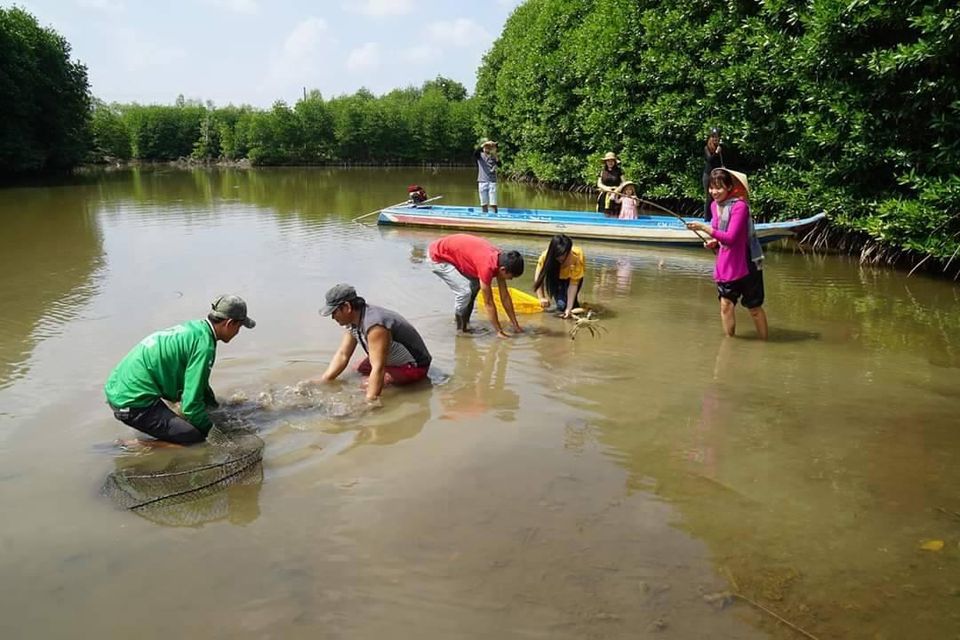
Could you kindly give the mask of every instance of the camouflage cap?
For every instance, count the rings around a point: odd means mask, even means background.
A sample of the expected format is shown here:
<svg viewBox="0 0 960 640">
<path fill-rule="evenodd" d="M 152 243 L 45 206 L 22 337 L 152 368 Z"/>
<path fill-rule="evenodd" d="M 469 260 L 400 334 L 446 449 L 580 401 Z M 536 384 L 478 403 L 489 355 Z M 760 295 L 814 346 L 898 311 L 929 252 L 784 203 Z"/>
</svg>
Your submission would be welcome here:
<svg viewBox="0 0 960 640">
<path fill-rule="evenodd" d="M 211 304 L 212 310 L 210 314 L 213 317 L 220 320 L 225 320 L 229 319 L 241 322 L 245 328 L 251 329 L 256 326 L 256 322 L 247 316 L 247 305 L 245 301 L 237 295 L 225 294 L 216 298 Z"/>
</svg>

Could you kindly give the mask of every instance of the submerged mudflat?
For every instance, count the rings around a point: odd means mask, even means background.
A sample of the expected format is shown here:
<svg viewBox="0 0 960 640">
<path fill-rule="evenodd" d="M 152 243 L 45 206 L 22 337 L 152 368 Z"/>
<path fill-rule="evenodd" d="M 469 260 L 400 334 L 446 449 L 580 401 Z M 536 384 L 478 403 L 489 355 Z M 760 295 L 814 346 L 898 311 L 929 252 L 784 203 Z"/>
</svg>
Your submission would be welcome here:
<svg viewBox="0 0 960 640">
<path fill-rule="evenodd" d="M 708 253 L 586 242 L 585 299 L 603 304 L 605 334 L 568 339 L 563 321 L 542 314 L 521 319 L 532 331 L 509 341 L 454 337 L 450 293 L 424 264 L 425 247 L 437 234 L 358 226 L 349 219 L 403 198 L 406 184 L 421 183 L 448 204 L 472 204 L 476 198 L 473 170 L 279 170 L 121 171 L 64 186 L 0 190 L 0 291 L 7 302 L 0 344 L 0 509 L 0 629 L 4 637 L 137 636 L 478 638 L 793 637 L 791 631 L 733 593 L 749 598 L 821 638 L 946 637 L 959 632 L 960 520 L 957 409 L 960 399 L 958 291 L 948 283 L 861 267 L 843 258 L 771 252 L 765 277 L 772 340 L 758 343 L 745 313 L 739 317 L 742 339 L 722 339 Z M 203 314 L 211 296 L 228 290 L 245 296 L 259 327 L 220 347 L 211 383 L 220 396 L 234 399 L 265 442 L 262 474 L 195 508 L 180 522 L 138 517 L 97 494 L 107 473 L 126 468 L 157 469 L 179 461 L 177 452 L 128 453 L 110 445 L 127 432 L 104 407 L 100 386 L 116 361 L 144 334 Z M 402 312 L 423 333 L 435 358 L 431 384 L 386 395 L 383 409 L 362 410 L 356 376 L 306 399 L 294 391 L 298 381 L 321 372 L 339 340 L 340 328 L 316 313 L 324 290 L 335 282 L 351 282 L 370 301 Z M 500 199 L 511 206 L 587 210 L 588 199 L 505 184 Z M 497 235 L 493 241 L 536 259 L 543 239 Z M 530 289 L 533 268 L 516 285 Z"/>
</svg>

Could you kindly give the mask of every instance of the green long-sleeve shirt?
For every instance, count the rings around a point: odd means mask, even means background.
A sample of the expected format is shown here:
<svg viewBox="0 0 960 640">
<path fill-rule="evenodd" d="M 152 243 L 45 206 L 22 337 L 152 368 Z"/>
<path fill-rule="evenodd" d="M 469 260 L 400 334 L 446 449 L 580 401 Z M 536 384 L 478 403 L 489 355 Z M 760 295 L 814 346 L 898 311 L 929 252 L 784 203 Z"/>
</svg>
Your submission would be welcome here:
<svg viewBox="0 0 960 640">
<path fill-rule="evenodd" d="M 216 405 L 215 395 L 209 385 L 209 376 L 216 357 L 216 339 L 208 320 L 192 320 L 177 326 L 156 332 L 146 337 L 132 349 L 114 369 L 107 380 L 104 390 L 109 404 L 117 408 L 142 408 L 152 405 L 158 398 L 181 403 L 181 410 L 188 421 L 205 434 L 213 427 L 205 406 Z"/>
</svg>

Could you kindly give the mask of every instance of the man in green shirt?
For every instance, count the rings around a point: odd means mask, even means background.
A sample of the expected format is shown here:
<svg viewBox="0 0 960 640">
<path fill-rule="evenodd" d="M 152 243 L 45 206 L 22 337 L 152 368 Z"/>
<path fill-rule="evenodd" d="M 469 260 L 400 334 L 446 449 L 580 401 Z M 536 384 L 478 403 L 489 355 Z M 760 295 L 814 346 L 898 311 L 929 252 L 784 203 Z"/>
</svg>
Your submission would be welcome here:
<svg viewBox="0 0 960 640">
<path fill-rule="evenodd" d="M 256 323 L 248 317 L 246 303 L 236 295 L 221 295 L 211 303 L 212 310 L 205 319 L 193 320 L 149 335 L 133 348 L 113 370 L 105 385 L 106 398 L 116 418 L 125 424 L 159 440 L 180 444 L 191 444 L 203 441 L 213 425 L 207 412 L 207 406 L 216 407 L 217 402 L 209 383 L 209 375 L 215 360 L 217 341 L 230 342 L 243 326 L 252 330 Z M 168 407 L 165 401 L 181 403 L 182 417 Z"/>
</svg>

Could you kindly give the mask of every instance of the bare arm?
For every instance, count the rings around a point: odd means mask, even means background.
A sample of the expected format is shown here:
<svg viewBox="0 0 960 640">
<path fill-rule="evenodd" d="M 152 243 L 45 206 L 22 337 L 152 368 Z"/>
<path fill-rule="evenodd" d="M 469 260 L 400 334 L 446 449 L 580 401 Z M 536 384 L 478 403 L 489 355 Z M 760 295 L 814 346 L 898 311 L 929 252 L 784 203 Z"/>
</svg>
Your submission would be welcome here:
<svg viewBox="0 0 960 640">
<path fill-rule="evenodd" d="M 498 276 L 497 280 L 500 298 L 502 305 L 512 324 L 515 331 L 519 333 L 523 331 L 518 322 L 516 316 L 512 301 L 506 281 Z"/>
<path fill-rule="evenodd" d="M 326 370 L 320 378 L 320 381 L 329 382 L 337 378 L 344 370 L 347 366 L 357 345 L 357 340 L 350 332 L 346 332 L 337 351 L 334 355 Z"/>
<path fill-rule="evenodd" d="M 485 283 L 481 281 L 480 286 L 481 294 L 484 299 L 484 306 L 488 319 L 493 326 L 499 337 L 508 337 L 506 333 L 502 329 L 494 302 L 490 283 Z"/>
<path fill-rule="evenodd" d="M 571 278 L 569 281 L 567 295 L 567 306 L 564 312 L 564 317 L 567 318 L 571 317 L 571 311 L 574 305 L 577 294 L 582 280 L 576 280 Z"/>
<path fill-rule="evenodd" d="M 545 289 L 545 285 L 542 284 L 541 286 L 535 289 L 535 293 L 538 297 L 542 308 L 546 309 L 549 305 L 549 298 L 546 294 Z M 541 269 L 538 264 L 534 277 L 534 283 L 539 277 Z"/>
<path fill-rule="evenodd" d="M 372 401 L 379 397 L 383 389 L 386 365 L 392 338 L 390 333 L 384 326 L 378 325 L 370 328 L 367 334 L 367 343 L 371 368 L 366 395 L 367 401 Z"/>
</svg>

